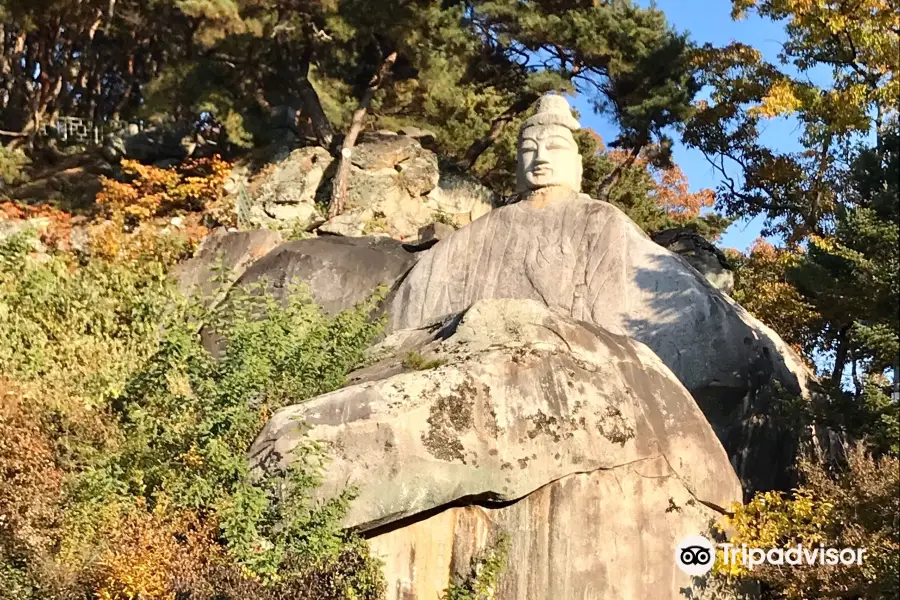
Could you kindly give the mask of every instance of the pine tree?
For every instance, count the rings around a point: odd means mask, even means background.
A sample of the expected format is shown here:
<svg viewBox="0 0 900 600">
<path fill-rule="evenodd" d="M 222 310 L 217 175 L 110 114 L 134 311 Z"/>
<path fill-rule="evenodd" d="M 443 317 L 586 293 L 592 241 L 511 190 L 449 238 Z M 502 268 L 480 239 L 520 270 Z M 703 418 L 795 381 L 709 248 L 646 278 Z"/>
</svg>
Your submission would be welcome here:
<svg viewBox="0 0 900 600">
<path fill-rule="evenodd" d="M 893 445 L 900 443 L 898 417 L 900 406 L 896 400 L 891 401 L 891 372 L 895 383 L 900 352 L 900 250 L 900 135 L 895 121 L 885 132 L 880 147 L 869 147 L 858 150 L 848 173 L 847 196 L 836 212 L 833 228 L 828 235 L 812 238 L 805 260 L 791 275 L 798 289 L 824 318 L 825 324 L 822 334 L 823 346 L 834 351 L 834 362 L 830 376 L 833 385 L 838 388 L 846 372 L 850 380 L 849 424 L 855 435 L 877 432 L 882 441 L 894 436 Z M 884 427 L 894 428 L 894 434 L 885 433 Z"/>
<path fill-rule="evenodd" d="M 898 332 L 897 257 L 897 103 L 900 98 L 896 75 L 900 65 L 900 15 L 881 0 L 808 2 L 789 0 L 734 0 L 735 17 L 748 10 L 785 22 L 787 37 L 778 65 L 765 62 L 757 50 L 735 43 L 723 48 L 705 47 L 696 54 L 702 80 L 714 87 L 710 101 L 702 103 L 686 128 L 685 140 L 703 151 L 722 176 L 717 205 L 732 217 L 766 216 L 764 233 L 781 237 L 784 251 L 792 255 L 805 248 L 799 266 L 785 272 L 786 279 L 821 318 L 811 353 L 829 357 L 828 379 L 839 394 L 848 391 L 843 379 L 848 375 L 851 396 L 860 400 L 877 386 L 885 390 L 890 372 L 897 381 Z M 768 119 L 792 115 L 802 124 L 802 152 L 784 152 L 766 145 L 760 140 L 760 125 Z M 820 87 L 790 73 L 793 68 L 801 73 L 816 66 L 832 68 L 832 84 Z M 860 140 L 873 139 L 860 149 Z"/>
</svg>

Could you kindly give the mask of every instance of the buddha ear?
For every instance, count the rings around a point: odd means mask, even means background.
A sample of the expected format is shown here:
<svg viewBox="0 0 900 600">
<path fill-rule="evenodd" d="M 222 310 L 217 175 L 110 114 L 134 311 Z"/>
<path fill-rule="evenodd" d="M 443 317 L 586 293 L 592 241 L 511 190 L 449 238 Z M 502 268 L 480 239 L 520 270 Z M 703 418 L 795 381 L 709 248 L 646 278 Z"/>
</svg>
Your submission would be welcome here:
<svg viewBox="0 0 900 600">
<path fill-rule="evenodd" d="M 521 152 L 519 152 L 517 157 L 516 180 L 516 192 L 521 194 L 527 192 L 527 184 L 525 180 L 524 166 L 522 159 Z"/>
<path fill-rule="evenodd" d="M 583 157 L 579 156 L 580 160 L 576 161 L 575 173 L 576 175 L 576 183 L 577 189 L 574 191 L 580 192 L 582 188 L 583 170 Z"/>
</svg>

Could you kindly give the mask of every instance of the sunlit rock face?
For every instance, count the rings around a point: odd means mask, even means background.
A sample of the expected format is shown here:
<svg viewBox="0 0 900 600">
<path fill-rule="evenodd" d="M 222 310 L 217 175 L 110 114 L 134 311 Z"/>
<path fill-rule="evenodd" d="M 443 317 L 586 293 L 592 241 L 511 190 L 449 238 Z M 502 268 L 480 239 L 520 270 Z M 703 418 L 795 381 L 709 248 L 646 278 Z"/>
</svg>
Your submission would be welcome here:
<svg viewBox="0 0 900 600">
<path fill-rule="evenodd" d="M 564 142 L 575 126 L 559 110 L 565 99 L 553 100 L 554 111 L 537 111 L 542 120 L 522 128 L 520 155 L 520 185 L 525 189 L 524 200 L 492 211 L 460 229 L 424 253 L 390 299 L 390 329 L 417 328 L 462 312 L 479 299 L 533 299 L 564 315 L 632 337 L 650 347 L 692 393 L 716 430 L 747 490 L 790 486 L 788 476 L 796 448 L 796 432 L 787 431 L 772 416 L 765 390 L 774 379 L 793 394 L 805 394 L 812 383 L 811 373 L 783 340 L 716 289 L 681 257 L 654 243 L 629 217 L 612 205 L 578 193 L 577 169 L 569 165 L 572 151 Z"/>
<path fill-rule="evenodd" d="M 480 300 L 440 331 L 395 331 L 375 352 L 386 356 L 349 376 L 349 386 L 276 412 L 249 451 L 255 470 L 282 469 L 300 459 L 293 451 L 310 437 L 330 450 L 321 485 L 312 493 L 316 502 L 334 498 L 350 484 L 358 493 L 343 522 L 369 538 L 373 554 L 383 561 L 388 600 L 440 597 L 450 580 L 467 576 L 472 556 L 487 548 L 501 534 L 509 539 L 510 560 L 492 597 L 498 600 L 529 600 L 537 598 L 626 598 L 681 599 L 693 583 L 672 561 L 673 548 L 685 536 L 703 534 L 722 509 L 741 499 L 741 486 L 718 439 L 689 393 L 651 351 L 638 342 L 574 320 L 531 300 Z M 410 367 L 410 351 L 420 359 Z"/>
<path fill-rule="evenodd" d="M 562 97 L 546 96 L 520 130 L 518 177 L 521 201 L 489 212 L 423 251 L 407 275 L 396 274 L 397 285 L 388 300 L 388 332 L 363 367 L 349 375 L 346 387 L 274 413 L 248 454 L 254 473 L 279 472 L 302 459 L 297 453 L 310 438 L 329 451 L 314 501 L 332 500 L 352 485 L 358 493 L 342 522 L 368 538 L 373 554 L 383 561 L 388 600 L 440 597 L 449 581 L 467 577 L 473 558 L 503 536 L 509 541 L 509 565 L 493 585 L 491 597 L 501 600 L 541 598 L 707 598 L 673 562 L 673 548 L 686 536 L 707 534 L 712 521 L 751 489 L 779 487 L 793 457 L 795 434 L 777 423 L 765 392 L 775 378 L 789 391 L 805 391 L 807 372 L 783 342 L 707 281 L 681 257 L 653 242 L 621 210 L 580 193 L 581 164 L 572 133 L 579 126 Z"/>
</svg>

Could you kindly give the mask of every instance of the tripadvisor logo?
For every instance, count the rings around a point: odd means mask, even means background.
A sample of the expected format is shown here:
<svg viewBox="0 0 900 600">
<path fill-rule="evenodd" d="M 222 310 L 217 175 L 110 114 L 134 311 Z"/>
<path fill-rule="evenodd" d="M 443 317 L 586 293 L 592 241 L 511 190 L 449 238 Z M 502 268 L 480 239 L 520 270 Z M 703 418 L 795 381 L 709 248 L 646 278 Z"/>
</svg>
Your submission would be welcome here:
<svg viewBox="0 0 900 600">
<path fill-rule="evenodd" d="M 749 547 L 745 544 L 738 546 L 728 543 L 721 543 L 716 546 L 722 551 L 721 555 L 724 565 L 742 564 L 750 570 L 764 564 L 781 566 L 786 565 L 796 566 L 803 565 L 862 565 L 866 548 L 827 548 L 822 545 L 810 548 L 801 544 L 788 548 L 775 548 L 765 549 Z M 682 540 L 675 549 L 675 562 L 683 572 L 693 576 L 703 575 L 711 570 L 715 561 L 716 547 L 703 536 L 691 536 Z"/>
<path fill-rule="evenodd" d="M 682 540 L 675 549 L 675 557 L 676 563 L 682 571 L 693 576 L 700 576 L 705 574 L 712 569 L 715 559 L 715 548 L 711 542 L 704 537 L 700 536 L 691 536 Z"/>
</svg>

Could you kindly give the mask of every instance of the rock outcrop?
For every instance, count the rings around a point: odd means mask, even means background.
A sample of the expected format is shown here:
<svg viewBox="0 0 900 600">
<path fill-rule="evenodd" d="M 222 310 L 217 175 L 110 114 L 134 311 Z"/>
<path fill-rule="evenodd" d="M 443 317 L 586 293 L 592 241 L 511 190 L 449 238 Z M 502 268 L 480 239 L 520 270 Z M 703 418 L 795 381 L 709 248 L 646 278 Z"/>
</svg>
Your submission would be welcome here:
<svg viewBox="0 0 900 600">
<path fill-rule="evenodd" d="M 680 600 L 705 597 L 702 590 L 692 587 L 690 578 L 675 568 L 672 551 L 683 538 L 705 531 L 705 524 L 716 514 L 701 504 L 682 485 L 662 459 L 651 459 L 630 465 L 568 476 L 545 486 L 517 502 L 498 506 L 474 504 L 450 508 L 397 528 L 386 528 L 368 539 L 372 555 L 382 560 L 388 585 L 386 599 L 439 598 L 449 579 L 461 581 L 471 576 L 471 558 L 493 547 L 501 536 L 509 540 L 507 564 L 497 583 L 495 600 L 572 599 L 631 599 Z M 724 595 L 715 597 L 721 600 L 732 596 Z"/>
<path fill-rule="evenodd" d="M 352 238 L 336 236 L 320 237 L 283 243 L 252 265 L 235 283 L 236 289 L 247 289 L 262 285 L 277 301 L 285 300 L 294 284 L 306 284 L 315 302 L 328 314 L 336 314 L 366 299 L 380 286 L 392 287 L 409 269 L 416 260 L 416 255 L 399 242 L 388 238 Z"/>
<path fill-rule="evenodd" d="M 715 287 L 726 294 L 732 294 L 734 287 L 734 275 L 725 254 L 697 232 L 687 228 L 679 227 L 658 232 L 652 236 L 654 242 L 681 256 L 700 273 Z"/>
<path fill-rule="evenodd" d="M 123 129 L 109 133 L 104 138 L 101 153 L 109 162 L 116 163 L 122 158 L 151 163 L 162 161 L 178 162 L 190 157 L 198 158 L 211 156 L 221 150 L 215 143 L 202 137 L 184 126 L 151 126 L 142 131 L 134 124 Z"/>
<path fill-rule="evenodd" d="M 700 598 L 671 556 L 682 537 L 707 534 L 716 515 L 756 489 L 788 488 L 800 433 L 779 422 L 776 401 L 785 392 L 809 397 L 816 382 L 798 357 L 773 333 L 716 288 L 706 260 L 674 234 L 654 242 L 617 208 L 580 194 L 581 164 L 572 131 L 579 127 L 561 96 L 544 97 L 520 130 L 517 181 L 522 201 L 485 212 L 498 203 L 437 169 L 428 152 L 411 136 L 378 133 L 353 152 L 350 210 L 316 229 L 348 236 L 380 232 L 400 238 L 436 203 L 417 248 L 379 237 L 326 237 L 283 245 L 245 271 L 237 287 L 261 283 L 280 299 L 292 281 L 309 283 L 314 299 L 332 314 L 362 300 L 376 284 L 388 284 L 388 335 L 372 352 L 370 364 L 349 375 L 347 387 L 274 413 L 252 446 L 248 459 L 256 476 L 289 468 L 309 438 L 322 444 L 329 456 L 313 500 L 336 498 L 350 485 L 358 491 L 343 524 L 363 532 L 385 567 L 389 599 L 438 598 L 451 580 L 464 576 L 472 558 L 503 534 L 509 541 L 509 565 L 493 589 L 496 600 L 543 598 Z M 281 196 L 300 199 L 323 191 L 331 164 L 295 171 L 306 178 Z M 447 220 L 463 227 L 436 227 Z"/>
<path fill-rule="evenodd" d="M 234 281 L 242 275 L 251 264 L 263 257 L 282 243 L 282 236 L 275 230 L 255 230 L 239 232 L 229 232 L 221 226 L 205 237 L 193 257 L 174 268 L 173 274 L 181 291 L 186 295 L 199 297 L 205 305 L 210 306 L 218 303 L 224 298 Z"/>
<path fill-rule="evenodd" d="M 209 281 L 203 289 L 208 305 L 228 302 L 242 294 L 268 294 L 278 302 L 284 303 L 292 293 L 308 291 L 311 298 L 326 314 L 334 315 L 368 299 L 382 285 L 390 292 L 408 271 L 417 258 L 414 247 L 408 247 L 393 239 L 382 237 L 358 237 L 322 236 L 314 238 L 282 243 L 251 264 L 242 266 L 240 260 L 228 259 L 224 267 L 235 265 L 226 281 Z M 195 273 L 214 272 L 219 261 L 212 249 L 221 246 L 234 248 L 234 256 L 245 256 L 235 251 L 254 247 L 249 240 L 268 239 L 269 235 L 279 236 L 276 232 L 257 230 L 241 234 L 231 233 L 187 263 L 178 276 L 182 289 L 189 289 L 188 283 L 197 277 Z M 214 356 L 221 356 L 225 343 L 213 328 L 206 326 L 200 331 L 204 347 Z M 250 234 L 255 236 L 245 239 L 237 236 Z"/>
<path fill-rule="evenodd" d="M 246 183 L 242 178 L 247 176 L 246 166 L 239 165 L 235 170 L 227 189 L 235 192 L 236 202 L 243 210 L 243 222 L 258 227 L 309 230 L 325 222 L 320 205 L 326 198 L 316 194 L 323 181 L 325 173 L 333 161 L 328 151 L 316 146 L 293 149 L 284 149 L 271 157 L 271 161 Z"/>
<path fill-rule="evenodd" d="M 266 166 L 254 172 L 247 163 L 236 167 L 226 188 L 235 200 L 240 218 L 247 226 L 272 228 L 288 231 L 312 231 L 345 236 L 383 235 L 407 242 L 416 240 L 420 228 L 440 219 L 451 220 L 458 225 L 465 225 L 491 209 L 495 201 L 494 194 L 471 177 L 440 170 L 437 157 L 432 151 L 423 147 L 421 141 L 430 139 L 428 132 L 409 128 L 406 135 L 389 132 L 365 133 L 352 151 L 346 210 L 343 214 L 328 220 L 322 207 L 327 204 L 331 191 L 331 182 L 336 166 L 334 158 L 323 148 L 311 146 L 297 148 L 283 144 L 270 149 L 264 158 Z"/>
<path fill-rule="evenodd" d="M 719 292 L 682 258 L 654 243 L 623 213 L 611 205 L 572 193 L 549 201 L 529 200 L 496 209 L 426 251 L 391 299 L 392 328 L 401 329 L 420 327 L 465 310 L 479 299 L 516 298 L 536 300 L 561 314 L 634 338 L 650 347 L 693 394 L 719 435 L 748 489 L 767 489 L 791 485 L 785 478 L 793 461 L 797 432 L 784 431 L 774 419 L 764 387 L 776 378 L 789 393 L 807 393 L 813 377 L 788 345 L 731 300 Z"/>
<path fill-rule="evenodd" d="M 482 300 L 440 330 L 397 331 L 380 346 L 387 357 L 351 377 L 357 384 L 275 413 L 249 453 L 256 470 L 280 469 L 292 461 L 292 451 L 306 435 L 325 444 L 331 456 L 317 498 L 334 497 L 350 484 L 360 491 L 344 523 L 371 533 L 373 551 L 385 560 L 390 598 L 437 597 L 455 569 L 467 563 L 457 546 L 472 554 L 499 530 L 510 536 L 512 568 L 502 576 L 496 599 L 609 597 L 680 598 L 678 589 L 690 586 L 690 578 L 677 570 L 670 553 L 682 536 L 704 533 L 714 510 L 740 500 L 741 487 L 716 436 L 688 392 L 654 354 L 640 343 L 560 314 L 533 300 Z"/>
</svg>

